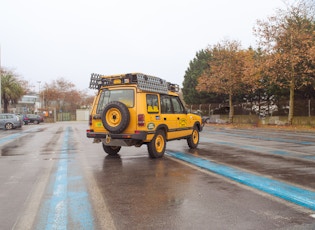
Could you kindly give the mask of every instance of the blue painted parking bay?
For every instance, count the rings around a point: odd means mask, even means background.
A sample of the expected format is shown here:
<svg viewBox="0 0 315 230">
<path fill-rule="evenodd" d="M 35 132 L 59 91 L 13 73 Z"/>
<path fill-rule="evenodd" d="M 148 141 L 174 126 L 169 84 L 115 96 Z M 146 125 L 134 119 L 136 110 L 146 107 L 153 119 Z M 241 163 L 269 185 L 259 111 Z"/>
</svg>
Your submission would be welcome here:
<svg viewBox="0 0 315 230">
<path fill-rule="evenodd" d="M 271 154 L 276 155 L 283 155 L 293 157 L 310 160 L 315 160 L 315 156 L 313 155 L 308 155 L 299 153 L 292 151 L 282 150 L 269 148 L 256 146 L 239 144 L 233 142 L 223 141 L 218 140 L 209 138 L 200 138 L 200 140 L 204 142 L 218 144 L 241 149 L 253 151 L 257 151 L 263 153 Z"/>
<path fill-rule="evenodd" d="M 251 187 L 267 193 L 285 200 L 296 204 L 315 211 L 315 192 L 282 182 L 265 177 L 245 172 L 235 168 L 226 166 L 211 162 L 211 161 L 180 152 L 166 151 L 167 155 L 181 160 L 210 171 L 240 183 Z"/>
<path fill-rule="evenodd" d="M 65 131 L 58 162 L 57 163 L 55 173 L 51 176 L 49 184 L 44 197 L 46 197 L 41 206 L 38 221 L 36 225 L 36 229 L 40 230 L 44 229 L 48 230 L 59 229 L 95 229 L 91 205 L 89 201 L 89 196 L 85 185 L 84 180 L 78 165 L 73 156 L 70 156 L 70 151 L 74 149 L 72 135 L 73 131 L 71 127 L 68 127 Z"/>
</svg>

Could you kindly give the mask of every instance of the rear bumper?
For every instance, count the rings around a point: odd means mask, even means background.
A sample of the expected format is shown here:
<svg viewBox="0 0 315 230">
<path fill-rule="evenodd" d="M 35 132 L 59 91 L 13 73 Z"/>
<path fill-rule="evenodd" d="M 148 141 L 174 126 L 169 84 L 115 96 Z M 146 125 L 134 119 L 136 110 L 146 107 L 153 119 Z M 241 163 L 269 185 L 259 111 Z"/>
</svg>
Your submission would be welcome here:
<svg viewBox="0 0 315 230">
<path fill-rule="evenodd" d="M 89 130 L 87 130 L 87 134 L 86 132 L 88 138 L 93 138 L 104 139 L 109 137 L 112 139 L 130 140 L 146 140 L 147 134 L 147 132 L 141 132 L 133 134 L 118 134 L 104 133 L 100 133 L 92 132 Z"/>
</svg>

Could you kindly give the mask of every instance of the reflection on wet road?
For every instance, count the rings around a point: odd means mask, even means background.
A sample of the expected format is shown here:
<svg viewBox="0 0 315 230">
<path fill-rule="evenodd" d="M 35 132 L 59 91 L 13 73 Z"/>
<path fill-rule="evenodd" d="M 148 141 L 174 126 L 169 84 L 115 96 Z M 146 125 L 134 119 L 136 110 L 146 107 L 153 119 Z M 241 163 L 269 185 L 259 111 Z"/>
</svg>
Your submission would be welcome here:
<svg viewBox="0 0 315 230">
<path fill-rule="evenodd" d="M 189 150 L 184 140 L 167 143 L 167 156 L 161 159 L 149 159 L 146 146 L 138 148 L 132 147 L 123 148 L 117 157 L 106 156 L 100 144 L 94 144 L 85 137 L 86 123 L 71 122 L 41 125 L 39 129 L 32 131 L 23 130 L 27 135 L 12 132 L 6 137 L 0 134 L 1 140 L 7 140 L 0 144 L 2 151 L 0 159 L 0 229 L 165 229 L 315 229 L 314 209 L 315 173 L 315 138 L 313 133 L 283 132 L 254 129 L 242 130 L 207 127 L 201 134 L 201 141 L 198 149 L 193 151 Z"/>
</svg>

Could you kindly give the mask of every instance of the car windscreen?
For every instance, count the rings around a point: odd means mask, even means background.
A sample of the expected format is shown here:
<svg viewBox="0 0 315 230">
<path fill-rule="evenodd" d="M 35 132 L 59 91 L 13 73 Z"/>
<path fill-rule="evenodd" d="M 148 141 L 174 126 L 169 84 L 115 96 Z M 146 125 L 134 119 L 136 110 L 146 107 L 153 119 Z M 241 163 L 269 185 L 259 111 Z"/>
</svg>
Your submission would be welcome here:
<svg viewBox="0 0 315 230">
<path fill-rule="evenodd" d="M 97 108 L 97 114 L 101 114 L 105 107 L 109 102 L 115 101 L 119 101 L 123 103 L 129 108 L 134 107 L 134 90 L 132 89 L 118 89 L 112 90 L 104 89 L 101 93 L 99 100 L 99 102 Z"/>
</svg>

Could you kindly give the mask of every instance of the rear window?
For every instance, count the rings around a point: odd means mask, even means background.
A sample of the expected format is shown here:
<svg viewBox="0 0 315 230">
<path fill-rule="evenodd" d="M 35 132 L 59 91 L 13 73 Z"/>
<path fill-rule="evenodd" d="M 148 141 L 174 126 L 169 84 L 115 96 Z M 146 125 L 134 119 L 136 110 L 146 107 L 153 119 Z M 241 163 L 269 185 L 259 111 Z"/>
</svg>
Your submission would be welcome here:
<svg viewBox="0 0 315 230">
<path fill-rule="evenodd" d="M 134 90 L 132 89 L 122 89 L 112 90 L 104 89 L 101 93 L 99 100 L 96 113 L 97 112 L 99 115 L 103 111 L 107 103 L 114 101 L 119 101 L 123 103 L 129 108 L 135 107 L 134 106 Z"/>
</svg>

